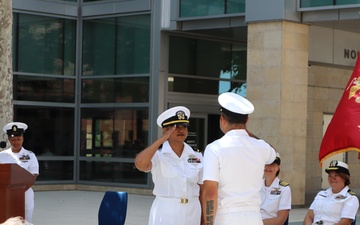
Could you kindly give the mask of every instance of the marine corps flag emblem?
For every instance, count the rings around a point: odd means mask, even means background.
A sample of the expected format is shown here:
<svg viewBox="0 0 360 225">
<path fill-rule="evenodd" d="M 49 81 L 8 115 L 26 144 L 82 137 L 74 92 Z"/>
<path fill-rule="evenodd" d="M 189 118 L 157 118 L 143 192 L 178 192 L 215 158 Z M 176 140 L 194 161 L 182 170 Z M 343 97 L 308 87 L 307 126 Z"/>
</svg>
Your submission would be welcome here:
<svg viewBox="0 0 360 225">
<path fill-rule="evenodd" d="M 359 52 L 358 55 L 357 60 L 352 74 L 346 86 L 342 97 L 329 124 L 322 141 L 320 148 L 319 154 L 319 158 L 320 164 L 327 158 L 331 156 L 342 152 L 353 151 L 358 151 L 360 154 L 360 65 Z"/>
</svg>

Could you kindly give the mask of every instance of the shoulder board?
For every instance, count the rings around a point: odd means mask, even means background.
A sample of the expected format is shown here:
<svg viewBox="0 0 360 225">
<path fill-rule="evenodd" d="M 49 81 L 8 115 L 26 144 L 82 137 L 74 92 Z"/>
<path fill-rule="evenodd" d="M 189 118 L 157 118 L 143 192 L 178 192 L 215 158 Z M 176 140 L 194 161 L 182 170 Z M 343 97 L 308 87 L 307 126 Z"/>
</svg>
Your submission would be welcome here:
<svg viewBox="0 0 360 225">
<path fill-rule="evenodd" d="M 197 152 L 201 152 L 200 151 L 198 148 L 194 147 L 192 147 L 193 151 Z"/>
<path fill-rule="evenodd" d="M 356 196 L 356 193 L 349 189 L 348 192 L 350 195 Z"/>
<path fill-rule="evenodd" d="M 285 182 L 281 180 L 280 179 L 279 184 L 281 186 L 285 186 L 283 187 L 289 186 L 289 183 Z"/>
</svg>

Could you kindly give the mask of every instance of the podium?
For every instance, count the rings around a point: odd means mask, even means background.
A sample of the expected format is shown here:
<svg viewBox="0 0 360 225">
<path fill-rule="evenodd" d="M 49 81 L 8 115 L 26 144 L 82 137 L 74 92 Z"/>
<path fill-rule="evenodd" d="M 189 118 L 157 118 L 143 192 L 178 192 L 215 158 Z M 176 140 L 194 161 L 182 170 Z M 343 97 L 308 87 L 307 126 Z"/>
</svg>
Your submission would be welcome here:
<svg viewBox="0 0 360 225">
<path fill-rule="evenodd" d="M 26 170 L 17 164 L 0 164 L 0 223 L 5 221 L 11 217 L 20 216 L 25 217 L 25 196 L 26 186 L 33 183 L 35 181 L 35 177 L 30 173 Z"/>
</svg>

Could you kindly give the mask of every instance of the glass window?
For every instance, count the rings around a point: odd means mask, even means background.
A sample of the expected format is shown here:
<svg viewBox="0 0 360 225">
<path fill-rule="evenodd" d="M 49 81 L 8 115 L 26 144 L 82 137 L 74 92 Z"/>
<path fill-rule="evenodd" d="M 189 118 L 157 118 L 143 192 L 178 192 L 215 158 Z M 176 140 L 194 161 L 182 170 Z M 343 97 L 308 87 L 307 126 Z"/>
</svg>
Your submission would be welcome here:
<svg viewBox="0 0 360 225">
<path fill-rule="evenodd" d="M 203 131 L 205 127 L 205 119 L 203 118 L 190 117 L 189 119 L 190 125 L 188 128 L 188 135 L 185 141 L 186 143 L 192 147 L 192 148 L 197 149 L 202 152 L 204 152 L 205 148 L 205 136 Z"/>
<path fill-rule="evenodd" d="M 169 58 L 169 74 L 168 83 L 169 91 L 192 93 L 212 94 L 217 95 L 217 94 L 229 91 L 238 93 L 246 97 L 246 74 L 246 56 L 247 58 L 246 44 L 236 44 L 194 39 L 179 37 L 170 37 Z"/>
<path fill-rule="evenodd" d="M 14 72 L 20 72 L 63 75 L 69 75 L 74 76 L 75 72 L 75 61 L 76 21 L 67 19 L 32 15 L 14 13 L 13 34 L 13 66 Z"/>
<path fill-rule="evenodd" d="M 41 174 L 37 177 L 37 181 L 45 181 L 66 180 L 74 180 L 74 162 L 72 161 L 61 161 L 47 160 L 49 159 L 44 160 L 42 156 L 37 156 L 39 163 L 39 174 Z"/>
<path fill-rule="evenodd" d="M 48 1 L 52 1 L 59 2 L 57 1 L 71 2 L 76 2 L 79 0 L 50 0 Z M 100 1 L 102 0 L 98 0 Z"/>
<path fill-rule="evenodd" d="M 326 6 L 333 5 L 334 3 L 334 1 L 332 0 L 317 0 L 315 1 L 311 0 L 301 0 L 301 7 L 309 7 Z"/>
<path fill-rule="evenodd" d="M 28 128 L 24 134 L 24 148 L 33 151 L 37 156 L 41 156 L 43 154 L 48 155 L 50 154 L 54 156 L 74 156 L 74 109 L 70 108 L 47 107 L 25 106 L 19 106 L 15 105 L 14 107 L 15 121 L 20 121 L 27 124 Z"/>
<path fill-rule="evenodd" d="M 225 81 L 213 80 L 197 79 L 182 77 L 169 77 L 168 82 L 169 87 L 169 91 L 178 92 L 190 93 L 203 94 L 217 95 L 221 93 L 228 92 L 232 92 L 237 93 L 245 97 L 246 97 L 246 85 L 245 81 L 243 82 L 237 82 Z"/>
<path fill-rule="evenodd" d="M 336 5 L 340 5 L 353 4 L 359 4 L 360 2 L 360 0 L 336 0 Z"/>
<path fill-rule="evenodd" d="M 300 7 L 304 8 L 307 7 L 314 7 L 325 6 L 342 5 L 355 4 L 359 4 L 360 2 L 360 0 L 319 0 L 315 1 L 311 0 L 301 0 Z"/>
<path fill-rule="evenodd" d="M 225 1 L 223 0 L 181 0 L 180 5 L 180 17 L 189 17 L 204 16 L 217 15 L 224 14 L 225 12 Z"/>
<path fill-rule="evenodd" d="M 93 181 L 113 183 L 118 183 L 141 184 L 147 184 L 147 175 L 149 174 L 137 170 L 133 163 L 111 162 L 102 162 L 84 161 L 80 161 L 80 181 Z"/>
<path fill-rule="evenodd" d="M 180 17 L 184 18 L 187 17 L 194 17 L 207 16 L 227 14 L 234 13 L 245 13 L 245 0 L 181 0 L 180 5 Z"/>
<path fill-rule="evenodd" d="M 149 73 L 150 69 L 150 15 L 138 15 L 136 16 L 131 16 L 112 18 L 90 20 L 84 21 L 83 46 L 83 63 L 82 67 L 83 75 L 102 75 L 125 74 L 140 74 Z"/>
<path fill-rule="evenodd" d="M 226 12 L 227 14 L 238 13 L 244 13 L 245 11 L 245 1 L 247 0 L 226 0 Z"/>
<path fill-rule="evenodd" d="M 81 138 L 80 155 L 88 157 L 113 157 L 132 158 L 147 146 L 148 130 L 148 109 L 136 109 L 92 108 L 83 108 L 81 115 Z"/>
<path fill-rule="evenodd" d="M 82 103 L 96 103 L 125 102 L 149 102 L 149 77 L 128 77 L 124 78 L 115 79 L 111 78 L 107 79 L 82 79 Z"/>
<path fill-rule="evenodd" d="M 14 75 L 14 99 L 17 100 L 42 101 L 51 102 L 64 102 L 73 103 L 74 101 L 75 91 L 74 87 L 75 79 L 65 79 L 49 77 L 31 76 L 26 76 Z"/>
</svg>

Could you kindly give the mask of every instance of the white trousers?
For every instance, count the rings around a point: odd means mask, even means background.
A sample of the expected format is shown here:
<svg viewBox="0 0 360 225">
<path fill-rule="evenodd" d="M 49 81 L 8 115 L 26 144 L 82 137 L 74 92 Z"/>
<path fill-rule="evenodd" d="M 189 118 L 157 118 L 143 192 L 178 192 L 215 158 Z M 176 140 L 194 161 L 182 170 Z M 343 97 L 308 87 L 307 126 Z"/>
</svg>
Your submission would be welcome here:
<svg viewBox="0 0 360 225">
<path fill-rule="evenodd" d="M 29 222 L 30 223 L 32 223 L 32 219 L 34 208 L 34 192 L 32 188 L 29 188 L 25 193 L 25 220 Z"/>
<path fill-rule="evenodd" d="M 263 225 L 262 217 L 261 216 L 260 211 L 256 210 L 252 210 L 250 211 L 239 211 L 231 212 L 217 213 L 215 219 L 214 225 Z"/>
<path fill-rule="evenodd" d="M 151 207 L 149 221 L 148 225 L 200 225 L 201 215 L 201 206 L 198 197 L 193 198 L 189 199 L 188 203 L 181 203 L 179 198 L 168 198 L 156 197 Z"/>
</svg>

